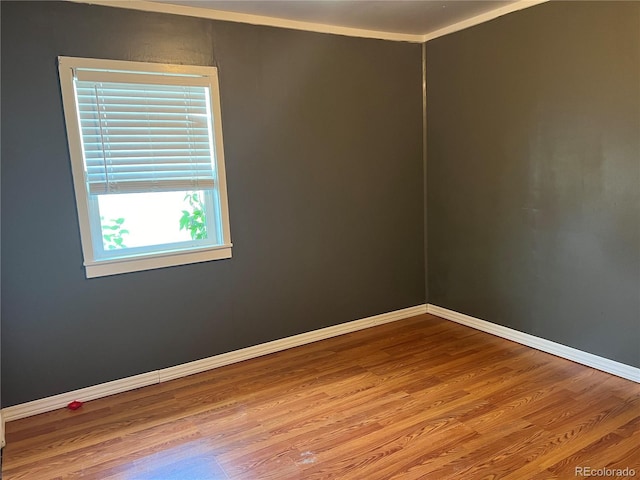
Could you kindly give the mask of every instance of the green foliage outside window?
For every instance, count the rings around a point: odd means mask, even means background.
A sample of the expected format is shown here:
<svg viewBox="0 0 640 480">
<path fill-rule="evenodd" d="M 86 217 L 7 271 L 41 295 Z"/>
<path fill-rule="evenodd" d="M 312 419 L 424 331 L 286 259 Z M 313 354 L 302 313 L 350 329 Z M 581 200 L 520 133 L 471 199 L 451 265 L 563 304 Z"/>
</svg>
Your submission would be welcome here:
<svg viewBox="0 0 640 480">
<path fill-rule="evenodd" d="M 193 240 L 207 239 L 207 231 L 204 210 L 203 200 L 198 192 L 189 192 L 184 196 L 184 201 L 188 202 L 190 210 L 182 210 L 182 216 L 179 222 L 180 230 L 187 230 Z M 128 229 L 124 228 L 125 218 L 115 218 L 105 221 L 104 217 L 100 217 L 104 249 L 112 250 L 127 248 L 124 237 L 130 233 Z"/>
<path fill-rule="evenodd" d="M 107 222 L 104 221 L 104 217 L 101 217 L 101 222 L 103 241 L 105 247 L 110 250 L 125 248 L 123 236 L 129 234 L 128 230 L 123 228 L 124 218 L 111 219 Z"/>
<path fill-rule="evenodd" d="M 190 192 L 185 195 L 184 200 L 189 202 L 191 209 L 190 211 L 182 210 L 183 215 L 180 220 L 180 230 L 188 230 L 192 239 L 196 240 L 205 239 L 207 238 L 207 231 L 204 212 L 204 206 L 198 193 Z"/>
</svg>

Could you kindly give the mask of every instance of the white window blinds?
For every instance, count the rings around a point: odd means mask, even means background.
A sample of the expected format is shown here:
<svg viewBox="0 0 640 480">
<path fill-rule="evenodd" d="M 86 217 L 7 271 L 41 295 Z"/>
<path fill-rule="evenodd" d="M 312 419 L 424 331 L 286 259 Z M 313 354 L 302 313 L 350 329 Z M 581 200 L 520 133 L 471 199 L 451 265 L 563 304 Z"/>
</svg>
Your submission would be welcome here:
<svg viewBox="0 0 640 480">
<path fill-rule="evenodd" d="M 214 188 L 215 176 L 214 168 L 215 162 L 210 107 L 209 88 L 204 85 L 189 85 L 188 78 L 174 84 L 161 84 L 153 79 L 154 75 L 141 75 L 137 77 L 148 77 L 148 83 L 99 81 L 75 77 L 75 86 L 88 189 L 90 194 L 108 194 L 165 191 L 188 191 Z M 100 72 L 92 71 L 90 77 L 100 77 Z M 109 72 L 104 72 L 104 77 L 114 76 Z"/>
</svg>

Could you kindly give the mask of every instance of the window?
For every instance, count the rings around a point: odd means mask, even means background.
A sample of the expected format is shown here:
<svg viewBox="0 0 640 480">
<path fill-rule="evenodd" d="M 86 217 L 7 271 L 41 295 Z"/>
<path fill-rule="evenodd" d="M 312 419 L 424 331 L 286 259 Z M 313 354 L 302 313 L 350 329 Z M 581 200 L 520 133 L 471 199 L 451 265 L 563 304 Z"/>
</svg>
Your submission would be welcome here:
<svg viewBox="0 0 640 480">
<path fill-rule="evenodd" d="M 87 278 L 219 259 L 231 257 L 217 68 L 59 57 L 58 64 L 84 259 Z"/>
</svg>

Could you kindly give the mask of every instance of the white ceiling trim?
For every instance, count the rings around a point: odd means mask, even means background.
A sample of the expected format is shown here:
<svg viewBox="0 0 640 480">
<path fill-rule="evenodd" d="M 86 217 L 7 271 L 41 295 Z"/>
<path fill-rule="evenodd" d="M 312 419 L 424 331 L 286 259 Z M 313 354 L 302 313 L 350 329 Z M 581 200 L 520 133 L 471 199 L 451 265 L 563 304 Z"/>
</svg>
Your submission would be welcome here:
<svg viewBox="0 0 640 480">
<path fill-rule="evenodd" d="M 468 19 L 422 35 L 422 42 L 427 42 L 436 38 L 477 25 L 481 24 L 510 13 L 521 10 L 550 1 L 551 0 L 521 0 L 473 17 Z"/>
<path fill-rule="evenodd" d="M 152 2 L 141 0 L 67 0 L 76 3 L 87 3 L 97 5 L 171 14 L 196 17 L 257 25 L 292 29 L 356 37 L 408 42 L 421 43 L 423 36 L 414 34 L 404 34 L 322 24 L 284 19 L 279 18 L 209 9 L 203 8 Z"/>
<path fill-rule="evenodd" d="M 550 0 L 521 0 L 471 18 L 434 31 L 423 34 L 406 34 L 363 29 L 284 19 L 280 18 L 195 7 L 154 2 L 143 0 L 66 0 L 73 2 L 152 12 L 164 13 L 249 24 L 340 35 L 355 37 L 421 43 L 492 20 L 501 16 L 549 1 Z"/>
</svg>

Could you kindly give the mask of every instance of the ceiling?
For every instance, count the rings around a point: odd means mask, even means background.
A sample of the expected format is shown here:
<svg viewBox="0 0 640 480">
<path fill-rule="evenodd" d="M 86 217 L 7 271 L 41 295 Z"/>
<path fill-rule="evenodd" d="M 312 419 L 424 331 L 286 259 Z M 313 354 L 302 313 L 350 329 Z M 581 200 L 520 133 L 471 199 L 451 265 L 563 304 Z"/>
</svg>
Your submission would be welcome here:
<svg viewBox="0 0 640 480">
<path fill-rule="evenodd" d="M 444 32 L 456 25 L 462 28 L 541 2 L 540 0 L 382 0 L 205 0 L 152 0 L 159 5 L 197 8 L 204 12 L 232 12 L 236 14 L 257 16 L 295 22 L 303 22 L 311 25 L 328 26 L 400 35 L 428 37 L 438 32 Z M 468 21 L 476 17 L 475 21 Z"/>
</svg>

